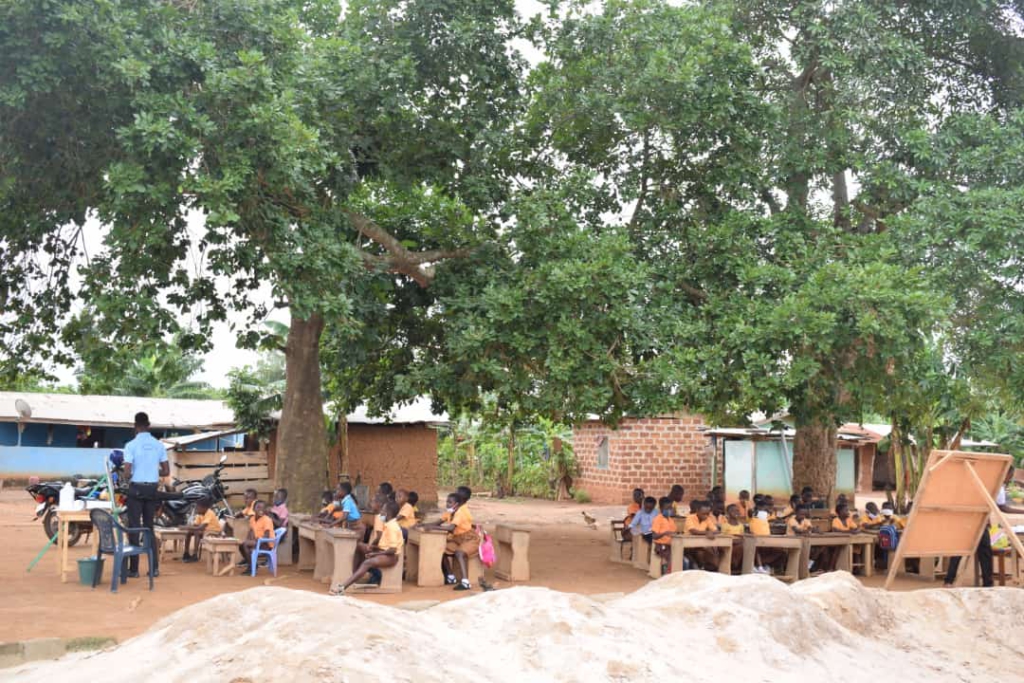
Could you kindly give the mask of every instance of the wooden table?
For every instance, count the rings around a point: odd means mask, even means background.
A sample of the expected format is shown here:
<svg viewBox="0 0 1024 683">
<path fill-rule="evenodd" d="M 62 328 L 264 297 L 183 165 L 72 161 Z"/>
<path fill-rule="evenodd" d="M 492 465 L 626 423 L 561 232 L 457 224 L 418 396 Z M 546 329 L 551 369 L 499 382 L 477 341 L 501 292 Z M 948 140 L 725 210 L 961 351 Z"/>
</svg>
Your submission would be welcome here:
<svg viewBox="0 0 1024 683">
<path fill-rule="evenodd" d="M 158 566 L 163 564 L 164 558 L 165 546 L 169 541 L 172 545 L 172 553 L 178 554 L 184 544 L 185 538 L 188 532 L 185 530 L 177 528 L 155 528 L 154 533 L 157 548 Z"/>
<path fill-rule="evenodd" d="M 358 542 L 361 540 L 361 534 L 352 530 L 337 528 L 325 529 L 326 537 L 331 546 L 332 564 L 332 574 L 326 578 L 330 581 L 332 589 L 342 584 L 353 573 Z"/>
<path fill-rule="evenodd" d="M 294 528 L 295 534 L 295 539 L 298 543 L 299 547 L 299 555 L 297 569 L 301 571 L 315 570 L 317 559 L 317 543 L 316 545 L 317 532 L 323 528 L 317 523 L 304 520 L 296 524 Z"/>
<path fill-rule="evenodd" d="M 878 538 L 877 534 L 862 532 L 851 536 L 851 571 L 858 566 L 862 568 L 864 577 L 872 577 L 874 574 L 874 549 Z M 852 548 L 861 547 L 860 562 L 855 566 L 853 562 Z"/>
<path fill-rule="evenodd" d="M 677 534 L 672 536 L 671 545 L 671 572 L 683 571 L 685 551 L 704 548 L 713 548 L 719 550 L 718 572 L 727 575 L 731 574 L 731 568 L 733 545 L 733 537 L 720 535 L 710 538 L 704 535 L 692 535 Z M 660 574 L 660 563 L 652 562 L 652 565 L 659 564 L 658 570 Z"/>
<path fill-rule="evenodd" d="M 812 534 L 803 538 L 804 546 L 800 564 L 800 578 L 806 578 L 810 575 L 809 564 L 812 549 L 818 547 L 830 547 L 839 548 L 839 557 L 836 564 L 836 570 L 852 572 L 852 535 L 845 533 L 829 533 L 825 534 Z"/>
<path fill-rule="evenodd" d="M 526 528 L 503 525 L 497 525 L 493 538 L 497 546 L 497 561 L 494 572 L 497 577 L 506 581 L 530 581 L 529 550 L 530 533 Z"/>
<path fill-rule="evenodd" d="M 331 529 L 317 525 L 314 538 L 315 548 L 315 558 L 313 574 L 314 580 L 324 583 L 328 583 L 331 579 L 334 569 L 334 552 L 332 540 L 328 533 Z"/>
<path fill-rule="evenodd" d="M 801 565 L 804 548 L 804 537 L 773 535 L 765 536 L 761 535 L 743 534 L 743 557 L 741 574 L 753 574 L 756 551 L 760 548 L 775 549 L 783 549 L 787 555 L 786 569 L 783 574 L 773 574 L 774 578 L 787 582 L 795 582 L 801 578 Z"/>
<path fill-rule="evenodd" d="M 71 523 L 91 523 L 90 510 L 84 510 L 62 511 L 58 510 L 58 537 L 59 551 L 57 555 L 58 571 L 62 584 L 67 582 L 69 547 L 68 543 L 69 529 Z M 97 555 L 99 544 L 99 534 L 94 530 L 91 534 L 91 544 L 93 556 Z"/>
<path fill-rule="evenodd" d="M 447 532 L 440 530 L 414 528 L 409 530 L 406 546 L 405 572 L 407 580 L 414 582 L 419 586 L 423 587 L 444 585 L 444 577 L 441 566 L 447 538 Z"/>
<path fill-rule="evenodd" d="M 242 541 L 236 538 L 228 537 L 204 537 L 202 544 L 205 554 L 208 573 L 216 577 L 225 576 L 233 576 L 236 568 L 237 559 L 240 555 L 238 550 Z"/>
</svg>

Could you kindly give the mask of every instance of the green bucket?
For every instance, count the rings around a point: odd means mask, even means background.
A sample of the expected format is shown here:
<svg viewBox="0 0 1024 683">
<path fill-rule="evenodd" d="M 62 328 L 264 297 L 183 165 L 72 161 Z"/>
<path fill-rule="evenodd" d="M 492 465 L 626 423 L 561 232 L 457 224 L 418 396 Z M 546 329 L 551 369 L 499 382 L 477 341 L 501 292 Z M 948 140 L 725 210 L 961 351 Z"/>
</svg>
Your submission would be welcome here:
<svg viewBox="0 0 1024 683">
<path fill-rule="evenodd" d="M 78 564 L 79 578 L 81 585 L 88 586 L 93 586 L 95 578 L 97 584 L 102 581 L 104 561 L 94 556 L 85 558 L 77 560 Z"/>
</svg>

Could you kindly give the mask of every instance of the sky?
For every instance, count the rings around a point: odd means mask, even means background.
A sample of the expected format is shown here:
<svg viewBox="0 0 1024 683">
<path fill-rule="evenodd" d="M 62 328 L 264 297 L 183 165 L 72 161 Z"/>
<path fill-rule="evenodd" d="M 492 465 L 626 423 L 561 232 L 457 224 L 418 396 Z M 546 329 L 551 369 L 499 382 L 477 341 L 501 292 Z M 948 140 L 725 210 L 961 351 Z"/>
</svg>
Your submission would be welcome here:
<svg viewBox="0 0 1024 683">
<path fill-rule="evenodd" d="M 228 383 L 227 375 L 230 370 L 255 363 L 259 353 L 250 350 L 237 348 L 236 344 L 238 329 L 247 323 L 245 314 L 229 314 L 228 321 L 214 325 L 212 332 L 212 349 L 204 357 L 203 372 L 195 378 L 218 388 L 226 387 Z M 83 229 L 82 236 L 85 253 L 96 255 L 103 250 L 104 227 L 97 220 L 90 220 Z M 522 16 L 528 17 L 547 9 L 544 4 L 535 0 L 516 0 L 516 6 Z M 75 385 L 74 367 L 55 366 L 50 368 L 60 384 Z M 188 217 L 189 230 L 197 237 L 204 231 L 202 214 L 194 213 Z M 271 287 L 267 286 L 251 293 L 251 299 L 254 304 L 267 303 L 271 300 Z M 528 45 L 516 45 L 531 63 L 539 61 L 541 55 Z M 273 312 L 268 319 L 287 324 L 289 320 L 288 311 L 279 309 Z M 189 267 L 196 268 L 196 262 L 192 260 Z M 224 288 L 228 284 L 225 279 Z"/>
</svg>

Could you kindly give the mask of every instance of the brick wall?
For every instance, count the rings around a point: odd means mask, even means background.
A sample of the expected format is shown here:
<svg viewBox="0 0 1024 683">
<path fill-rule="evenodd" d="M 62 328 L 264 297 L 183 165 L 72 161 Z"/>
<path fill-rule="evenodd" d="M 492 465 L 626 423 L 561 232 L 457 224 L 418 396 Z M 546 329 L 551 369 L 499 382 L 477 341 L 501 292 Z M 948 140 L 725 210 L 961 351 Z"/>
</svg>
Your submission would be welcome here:
<svg viewBox="0 0 1024 683">
<path fill-rule="evenodd" d="M 348 424 L 348 457 L 341 467 L 354 483 L 357 478 L 373 492 L 382 481 L 389 481 L 397 488 L 404 488 L 416 491 L 420 497 L 420 508 L 429 508 L 434 505 L 437 497 L 437 430 L 421 424 L 381 425 Z M 330 457 L 332 480 L 340 457 L 340 445 L 336 444 L 331 451 Z"/>
<path fill-rule="evenodd" d="M 596 421 L 584 423 L 574 428 L 574 451 L 580 464 L 581 474 L 574 483 L 574 488 L 587 491 L 595 502 L 610 504 L 627 504 L 633 488 L 639 487 L 655 497 L 666 495 L 673 484 L 682 484 L 686 490 L 686 501 L 692 496 L 703 495 L 711 486 L 711 474 L 709 440 L 699 429 L 705 424 L 700 416 L 683 415 L 678 417 L 638 418 L 625 419 L 614 430 Z M 598 446 L 603 437 L 609 438 L 608 469 L 598 469 Z"/>
</svg>

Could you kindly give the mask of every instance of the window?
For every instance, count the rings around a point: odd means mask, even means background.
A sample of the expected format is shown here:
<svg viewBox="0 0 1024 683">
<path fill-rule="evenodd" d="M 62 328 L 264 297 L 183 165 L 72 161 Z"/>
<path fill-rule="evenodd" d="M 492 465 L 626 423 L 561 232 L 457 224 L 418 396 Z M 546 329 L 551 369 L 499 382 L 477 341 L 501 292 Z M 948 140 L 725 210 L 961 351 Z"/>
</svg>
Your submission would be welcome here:
<svg viewBox="0 0 1024 683">
<path fill-rule="evenodd" d="M 604 436 L 599 439 L 597 453 L 597 469 L 609 469 L 609 458 L 610 442 L 609 437 Z"/>
</svg>

